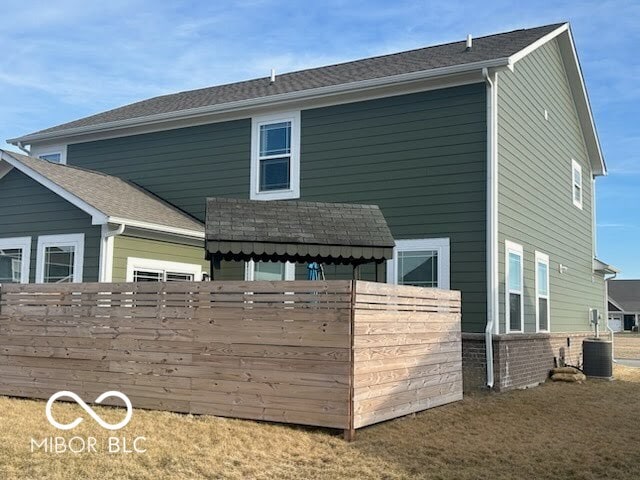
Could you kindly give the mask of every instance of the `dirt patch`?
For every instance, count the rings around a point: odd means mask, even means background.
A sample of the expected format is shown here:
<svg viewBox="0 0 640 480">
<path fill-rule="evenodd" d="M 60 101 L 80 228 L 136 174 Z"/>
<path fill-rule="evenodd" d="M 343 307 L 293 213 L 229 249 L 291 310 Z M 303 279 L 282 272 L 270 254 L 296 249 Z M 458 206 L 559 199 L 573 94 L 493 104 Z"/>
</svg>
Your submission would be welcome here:
<svg viewBox="0 0 640 480">
<path fill-rule="evenodd" d="M 614 339 L 614 354 L 615 358 L 630 359 L 640 359 L 640 334 L 636 333 L 628 333 L 616 333 Z"/>
<path fill-rule="evenodd" d="M 640 473 L 637 460 L 628 447 L 637 443 L 637 413 L 630 407 L 640 396 L 640 370 L 616 365 L 614 382 L 588 380 L 585 384 L 549 383 L 534 389 L 497 394 L 479 393 L 465 397 L 463 401 L 358 431 L 356 443 L 346 444 L 337 432 L 246 421 L 135 410 L 131 424 L 116 433 L 105 433 L 74 404 L 55 404 L 54 413 L 59 421 L 69 421 L 78 416 L 88 418 L 71 433 L 54 430 L 45 419 L 43 402 L 0 397 L 0 479 L 35 478 L 64 479 L 79 478 L 130 479 L 271 478 L 314 479 L 360 478 L 520 479 L 524 478 L 637 479 Z M 52 454 L 30 451 L 30 437 L 61 436 L 94 436 L 100 441 L 111 435 L 131 437 L 146 436 L 145 454 Z M 108 421 L 117 422 L 122 416 L 122 409 L 97 408 L 98 413 Z"/>
</svg>

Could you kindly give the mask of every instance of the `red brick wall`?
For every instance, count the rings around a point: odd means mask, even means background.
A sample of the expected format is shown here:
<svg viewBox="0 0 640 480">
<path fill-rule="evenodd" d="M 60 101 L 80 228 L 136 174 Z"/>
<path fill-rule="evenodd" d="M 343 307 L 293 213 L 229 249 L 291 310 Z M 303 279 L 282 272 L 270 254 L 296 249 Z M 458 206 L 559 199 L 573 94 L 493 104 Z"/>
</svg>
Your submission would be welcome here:
<svg viewBox="0 0 640 480">
<path fill-rule="evenodd" d="M 494 390 L 501 391 L 532 386 L 544 382 L 548 378 L 549 370 L 554 367 L 554 357 L 560 362 L 562 358 L 566 364 L 582 366 L 582 340 L 593 335 L 590 331 L 574 333 L 493 335 L 494 355 Z M 463 337 L 463 370 L 464 390 L 468 391 L 484 387 L 486 383 L 486 364 L 484 335 L 465 333 Z"/>
</svg>

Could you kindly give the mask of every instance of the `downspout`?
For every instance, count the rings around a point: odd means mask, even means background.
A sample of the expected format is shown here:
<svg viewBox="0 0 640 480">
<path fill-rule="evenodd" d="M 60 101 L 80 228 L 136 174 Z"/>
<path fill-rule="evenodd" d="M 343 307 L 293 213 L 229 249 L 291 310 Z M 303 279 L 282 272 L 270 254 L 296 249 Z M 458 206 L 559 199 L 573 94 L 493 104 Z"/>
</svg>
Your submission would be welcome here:
<svg viewBox="0 0 640 480">
<path fill-rule="evenodd" d="M 613 329 L 609 326 L 608 317 L 608 281 L 616 278 L 618 273 L 614 273 L 611 277 L 607 278 L 606 279 L 606 275 L 604 279 L 605 291 L 605 307 L 604 311 L 605 319 L 605 324 L 608 331 L 611 337 L 611 344 L 612 348 L 611 349 L 612 360 L 615 364 L 614 345 L 614 333 Z"/>
<path fill-rule="evenodd" d="M 499 332 L 498 325 L 498 277 L 497 260 L 498 256 L 497 225 L 497 175 L 498 167 L 497 144 L 497 73 L 490 74 L 487 68 L 483 68 L 482 73 L 487 85 L 487 209 L 487 235 L 486 239 L 487 265 L 487 322 L 485 330 L 486 368 L 486 381 L 488 389 L 494 387 L 494 377 L 493 334 Z"/>
<path fill-rule="evenodd" d="M 124 233 L 125 229 L 125 224 L 120 224 L 116 230 L 109 230 L 108 223 L 102 226 L 101 250 L 100 253 L 100 263 L 99 282 L 111 282 L 113 255 L 113 238 Z"/>
</svg>

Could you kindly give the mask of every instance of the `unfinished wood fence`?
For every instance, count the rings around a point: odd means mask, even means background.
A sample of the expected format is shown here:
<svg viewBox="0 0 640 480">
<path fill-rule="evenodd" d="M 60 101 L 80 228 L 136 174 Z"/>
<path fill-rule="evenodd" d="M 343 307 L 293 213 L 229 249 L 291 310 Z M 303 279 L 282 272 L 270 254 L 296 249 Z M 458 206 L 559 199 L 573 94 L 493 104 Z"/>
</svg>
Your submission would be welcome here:
<svg viewBox="0 0 640 480">
<path fill-rule="evenodd" d="M 88 402 L 107 390 L 118 390 L 128 395 L 135 407 L 341 428 L 351 437 L 355 428 L 462 399 L 460 312 L 460 292 L 353 281 L 292 282 L 231 282 L 3 285 L 0 289 L 0 395 L 45 398 L 60 390 L 72 390 Z"/>
</svg>

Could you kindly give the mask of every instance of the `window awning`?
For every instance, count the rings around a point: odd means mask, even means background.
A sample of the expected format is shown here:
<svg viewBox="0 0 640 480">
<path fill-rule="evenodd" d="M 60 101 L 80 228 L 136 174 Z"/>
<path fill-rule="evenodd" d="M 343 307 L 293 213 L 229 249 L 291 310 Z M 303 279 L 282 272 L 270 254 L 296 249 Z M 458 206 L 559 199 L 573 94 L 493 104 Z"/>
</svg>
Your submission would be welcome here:
<svg viewBox="0 0 640 480">
<path fill-rule="evenodd" d="M 205 240 L 208 259 L 244 261 L 250 260 L 271 261 L 309 262 L 314 261 L 329 264 L 357 264 L 382 261 L 393 258 L 394 241 L 385 219 L 378 206 L 370 205 L 292 201 L 265 201 L 219 198 L 208 198 L 207 203 Z"/>
</svg>

